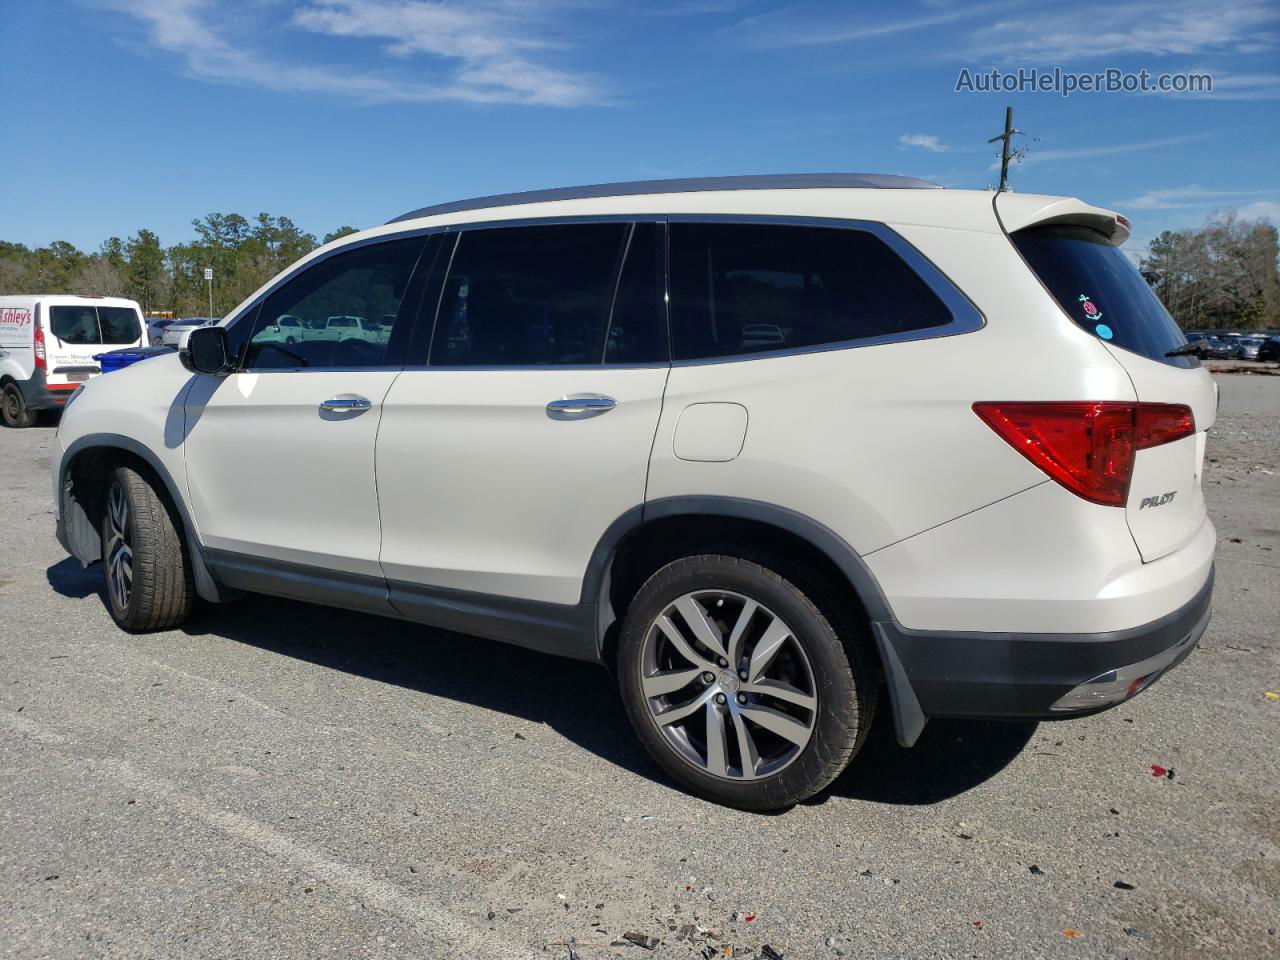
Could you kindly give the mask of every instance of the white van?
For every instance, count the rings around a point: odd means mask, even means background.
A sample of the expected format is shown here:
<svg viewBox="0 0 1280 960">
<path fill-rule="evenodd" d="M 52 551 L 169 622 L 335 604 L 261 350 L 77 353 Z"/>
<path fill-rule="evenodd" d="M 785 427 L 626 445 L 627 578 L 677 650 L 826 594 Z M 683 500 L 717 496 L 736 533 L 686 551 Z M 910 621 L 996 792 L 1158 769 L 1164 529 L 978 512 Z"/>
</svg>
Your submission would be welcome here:
<svg viewBox="0 0 1280 960">
<path fill-rule="evenodd" d="M 144 345 L 144 326 L 138 302 L 120 298 L 49 295 L 0 295 L 0 415 L 7 427 L 30 427 L 39 410 L 59 409 L 78 385 L 101 371 L 93 356 L 106 350 Z"/>
</svg>

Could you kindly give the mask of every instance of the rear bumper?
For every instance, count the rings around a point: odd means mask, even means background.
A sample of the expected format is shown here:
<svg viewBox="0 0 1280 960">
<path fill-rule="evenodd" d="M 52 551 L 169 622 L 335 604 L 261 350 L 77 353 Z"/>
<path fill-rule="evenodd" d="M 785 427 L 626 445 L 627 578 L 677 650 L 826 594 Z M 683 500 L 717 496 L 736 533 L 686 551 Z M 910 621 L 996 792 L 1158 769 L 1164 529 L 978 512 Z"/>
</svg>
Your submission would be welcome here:
<svg viewBox="0 0 1280 960">
<path fill-rule="evenodd" d="M 71 394 L 81 384 L 75 383 L 49 385 L 44 370 L 37 369 L 28 381 L 16 381 L 19 389 L 22 393 L 24 402 L 28 409 L 37 410 L 58 409 L 62 407 Z"/>
<path fill-rule="evenodd" d="M 1103 633 L 1075 634 L 1025 634 L 925 631 L 905 628 L 893 621 L 872 624 L 893 695 L 895 719 L 899 740 L 906 746 L 914 742 L 928 717 L 957 717 L 1023 719 L 1057 719 L 1096 712 L 1130 699 L 1184 659 L 1196 645 L 1210 621 L 1213 570 L 1192 599 L 1166 616 L 1137 627 Z"/>
</svg>

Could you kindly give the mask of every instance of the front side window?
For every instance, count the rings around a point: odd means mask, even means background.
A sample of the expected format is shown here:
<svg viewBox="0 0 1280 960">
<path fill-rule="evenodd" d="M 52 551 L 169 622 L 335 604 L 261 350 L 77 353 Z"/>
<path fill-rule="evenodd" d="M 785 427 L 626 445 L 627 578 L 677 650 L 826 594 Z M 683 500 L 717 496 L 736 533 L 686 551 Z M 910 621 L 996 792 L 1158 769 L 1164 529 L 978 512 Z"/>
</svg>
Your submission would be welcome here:
<svg viewBox="0 0 1280 960">
<path fill-rule="evenodd" d="M 670 310 L 674 360 L 691 360 L 802 348 L 906 333 L 945 325 L 953 319 L 950 311 L 922 278 L 879 237 L 865 230 L 778 224 L 675 223 L 670 224 Z"/>
<path fill-rule="evenodd" d="M 136 342 L 142 335 L 137 313 L 132 308 L 83 305 L 50 307 L 50 332 L 60 341 L 71 344 L 128 344 Z"/>
<path fill-rule="evenodd" d="M 346 368 L 380 367 L 388 363 L 388 349 L 395 323 L 410 322 L 409 310 L 400 320 L 400 305 L 425 242 L 422 236 L 372 244 L 330 257 L 302 271 L 266 298 L 258 308 L 250 336 L 241 349 L 243 369 Z M 363 325 L 363 317 L 391 317 L 393 322 L 383 326 Z"/>
<path fill-rule="evenodd" d="M 441 298 L 429 360 L 432 366 L 516 366 L 600 364 L 604 359 L 612 303 L 631 225 L 624 223 L 593 223 L 465 230 L 459 238 Z"/>
</svg>

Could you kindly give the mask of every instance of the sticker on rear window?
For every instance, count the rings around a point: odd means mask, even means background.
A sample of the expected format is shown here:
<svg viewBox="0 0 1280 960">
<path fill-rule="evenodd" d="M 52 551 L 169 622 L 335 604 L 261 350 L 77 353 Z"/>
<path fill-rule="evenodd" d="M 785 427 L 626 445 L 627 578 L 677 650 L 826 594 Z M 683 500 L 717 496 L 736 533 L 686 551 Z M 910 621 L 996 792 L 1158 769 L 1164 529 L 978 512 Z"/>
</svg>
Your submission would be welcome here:
<svg viewBox="0 0 1280 960">
<path fill-rule="evenodd" d="M 1113 337 L 1113 331 L 1107 324 L 1098 324 L 1095 328 L 1095 333 L 1101 338 L 1105 340 L 1111 340 Z"/>
<path fill-rule="evenodd" d="M 1102 319 L 1103 314 L 1092 301 L 1088 294 L 1081 294 L 1078 299 L 1081 304 L 1087 318 L 1091 321 L 1095 322 Z"/>
</svg>

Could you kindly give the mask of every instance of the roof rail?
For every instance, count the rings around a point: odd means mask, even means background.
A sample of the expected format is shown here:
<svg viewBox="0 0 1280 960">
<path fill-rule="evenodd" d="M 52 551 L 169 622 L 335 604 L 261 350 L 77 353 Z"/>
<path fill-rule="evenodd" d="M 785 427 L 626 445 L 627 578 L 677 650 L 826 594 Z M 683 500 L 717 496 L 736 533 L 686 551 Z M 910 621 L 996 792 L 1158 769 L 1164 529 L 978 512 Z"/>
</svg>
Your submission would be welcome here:
<svg viewBox="0 0 1280 960">
<path fill-rule="evenodd" d="M 387 222 L 392 223 L 423 217 L 505 206 L 554 201 L 655 194 L 741 190 L 844 188 L 899 189 L 942 189 L 938 185 L 919 178 L 882 174 L 834 173 L 804 173 L 673 179 L 611 183 L 510 193 L 444 203 L 413 210 Z"/>
</svg>

